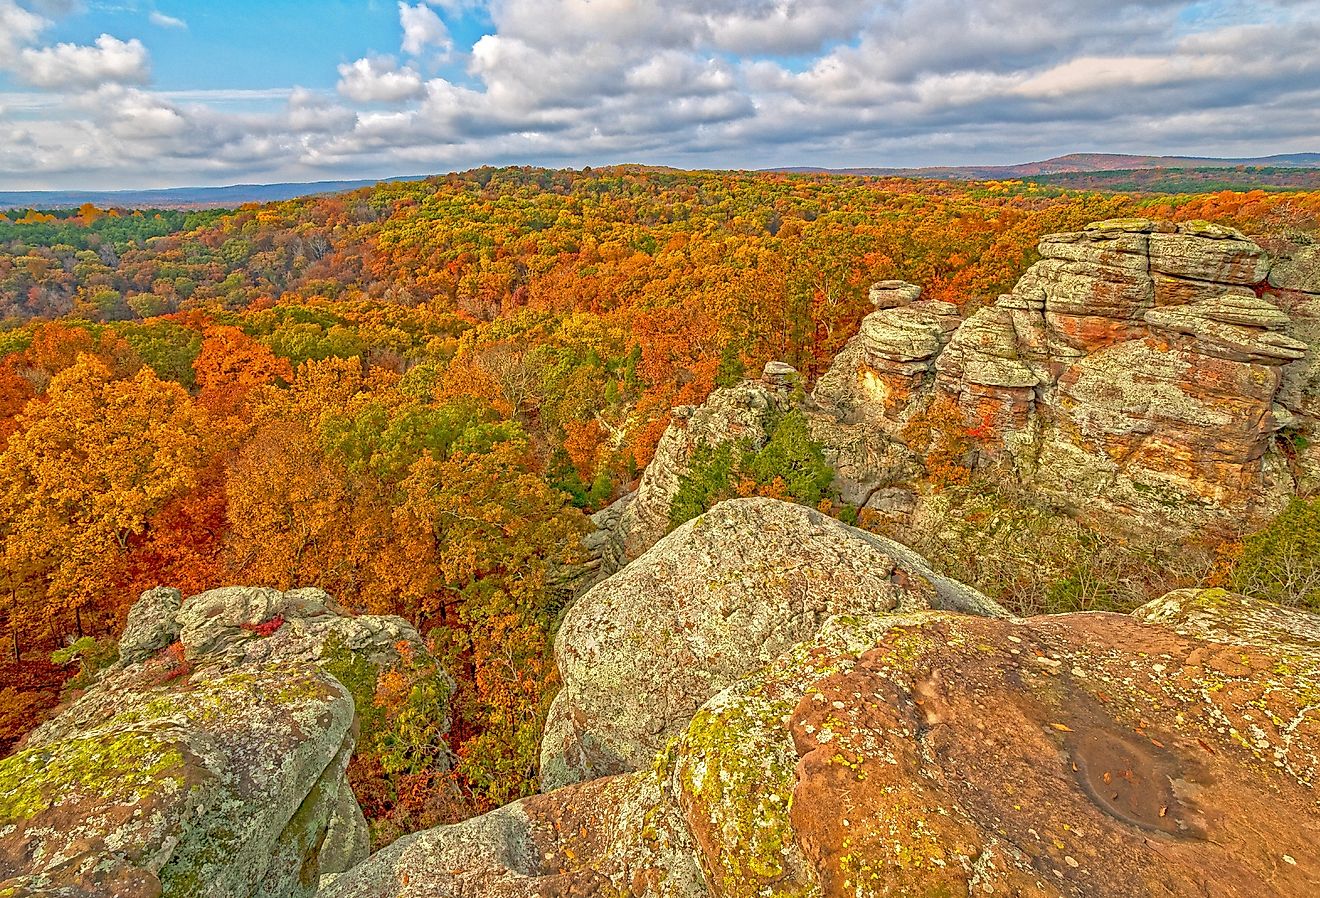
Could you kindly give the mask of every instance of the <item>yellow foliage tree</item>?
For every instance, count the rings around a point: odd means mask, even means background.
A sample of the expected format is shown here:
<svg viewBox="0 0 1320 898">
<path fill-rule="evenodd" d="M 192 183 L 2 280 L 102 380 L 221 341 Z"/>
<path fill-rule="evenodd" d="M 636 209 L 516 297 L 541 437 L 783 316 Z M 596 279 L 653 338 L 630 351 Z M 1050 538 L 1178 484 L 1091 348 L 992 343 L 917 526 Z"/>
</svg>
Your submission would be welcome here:
<svg viewBox="0 0 1320 898">
<path fill-rule="evenodd" d="M 19 418 L 19 428 L 0 456 L 0 526 L 6 570 L 23 572 L 13 591 L 26 597 L 27 607 L 39 606 L 49 626 L 71 617 L 81 631 L 85 612 L 93 611 L 93 627 L 106 628 L 121 609 L 106 602 L 106 591 L 135 538 L 144 534 L 153 515 L 172 499 L 193 489 L 203 453 L 203 420 L 187 393 L 178 385 L 162 381 L 147 367 L 128 379 L 116 380 L 100 360 L 82 355 L 52 380 L 44 401 L 31 403 Z"/>
</svg>

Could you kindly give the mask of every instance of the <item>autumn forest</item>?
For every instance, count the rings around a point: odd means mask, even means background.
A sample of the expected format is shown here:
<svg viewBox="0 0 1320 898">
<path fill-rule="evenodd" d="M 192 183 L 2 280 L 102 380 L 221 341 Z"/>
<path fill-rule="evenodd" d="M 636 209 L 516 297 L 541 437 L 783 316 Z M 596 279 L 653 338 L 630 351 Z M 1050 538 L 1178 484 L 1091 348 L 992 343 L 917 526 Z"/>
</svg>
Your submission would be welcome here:
<svg viewBox="0 0 1320 898">
<path fill-rule="evenodd" d="M 351 611 L 400 615 L 418 627 L 457 684 L 446 742 L 459 761 L 445 771 L 428 764 L 425 703 L 436 700 L 435 671 L 419 667 L 362 687 L 365 738 L 349 776 L 379 840 L 489 809 L 535 789 L 537 745 L 557 673 L 549 651 L 557 619 L 579 573 L 588 516 L 628 491 L 652 455 L 673 410 L 780 359 L 813 380 L 858 328 L 871 282 L 899 277 L 968 312 L 1006 292 L 1034 260 L 1039 236 L 1114 217 L 1209 219 L 1254 234 L 1314 232 L 1320 217 L 1320 193 L 1251 191 L 1159 196 L 1088 192 L 1029 182 L 964 183 L 803 175 L 696 173 L 640 168 L 563 171 L 485 168 L 451 176 L 230 211 L 121 210 L 12 211 L 0 217 L 0 557 L 0 754 L 34 724 L 111 648 L 129 607 L 141 591 L 167 583 L 189 593 L 228 583 L 323 587 Z M 821 504 L 836 515 L 856 515 L 826 495 Z M 773 475 L 753 490 L 783 488 Z"/>
</svg>

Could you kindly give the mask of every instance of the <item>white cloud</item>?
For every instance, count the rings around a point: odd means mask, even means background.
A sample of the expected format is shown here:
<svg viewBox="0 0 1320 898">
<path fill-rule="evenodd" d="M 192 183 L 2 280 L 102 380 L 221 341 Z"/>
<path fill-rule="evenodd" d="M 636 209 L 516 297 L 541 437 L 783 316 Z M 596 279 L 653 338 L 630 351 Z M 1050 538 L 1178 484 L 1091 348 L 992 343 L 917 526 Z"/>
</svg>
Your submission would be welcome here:
<svg viewBox="0 0 1320 898">
<path fill-rule="evenodd" d="M 19 73 L 25 52 L 48 62 L 47 91 L 0 96 L 24 148 L 0 147 L 0 177 L 9 183 L 105 181 L 117 185 L 240 179 L 290 180 L 433 171 L 490 163 L 592 164 L 641 161 L 708 167 L 905 165 L 1021 161 L 1079 149 L 1237 156 L 1320 148 L 1320 0 L 1227 5 L 1223 0 L 1120 0 L 1101 9 L 1089 0 L 679 0 L 494 0 L 483 5 L 490 32 L 469 48 L 456 48 L 441 16 L 471 11 L 480 0 L 411 0 L 398 4 L 403 58 L 369 56 L 339 66 L 337 94 L 305 90 L 153 92 L 132 87 L 146 77 L 146 58 L 109 67 L 107 47 L 40 48 L 45 20 L 31 3 L 0 0 L 0 42 L 9 41 Z M 462 60 L 465 71 L 434 77 L 429 67 L 446 54 Z M 132 43 L 119 42 L 116 54 L 132 58 Z M 95 84 L 84 71 L 108 69 Z"/>
<path fill-rule="evenodd" d="M 395 103 L 419 97 L 425 91 L 422 76 L 412 67 L 399 68 L 396 61 L 389 57 L 366 57 L 349 64 L 341 64 L 338 69 L 340 77 L 337 87 L 340 94 L 351 100 L 361 103 Z"/>
<path fill-rule="evenodd" d="M 163 13 L 157 10 L 153 10 L 148 17 L 149 21 L 156 26 L 169 29 L 184 30 L 188 29 L 188 23 L 183 19 Z"/>
<path fill-rule="evenodd" d="M 400 0 L 398 6 L 400 21 L 404 34 L 402 44 L 402 51 L 411 56 L 421 56 L 429 49 L 433 49 L 443 55 L 449 53 L 453 47 L 449 31 L 436 12 L 425 3 L 409 4 Z"/>
<path fill-rule="evenodd" d="M 19 6 L 12 0 L 0 0 L 0 65 L 4 65 L 4 59 L 12 58 L 24 47 L 34 42 L 49 23 L 45 18 Z"/>
<path fill-rule="evenodd" d="M 92 46 L 63 43 L 41 49 L 27 48 L 21 52 L 17 73 L 26 82 L 35 86 L 50 89 L 86 89 L 109 83 L 145 83 L 150 76 L 147 50 L 138 39 L 123 41 L 103 33 Z"/>
<path fill-rule="evenodd" d="M 302 88 L 297 88 L 289 95 L 287 112 L 289 128 L 293 131 L 314 134 L 338 133 L 352 128 L 356 121 L 357 116 L 353 111 L 334 103 L 327 98 Z"/>
</svg>

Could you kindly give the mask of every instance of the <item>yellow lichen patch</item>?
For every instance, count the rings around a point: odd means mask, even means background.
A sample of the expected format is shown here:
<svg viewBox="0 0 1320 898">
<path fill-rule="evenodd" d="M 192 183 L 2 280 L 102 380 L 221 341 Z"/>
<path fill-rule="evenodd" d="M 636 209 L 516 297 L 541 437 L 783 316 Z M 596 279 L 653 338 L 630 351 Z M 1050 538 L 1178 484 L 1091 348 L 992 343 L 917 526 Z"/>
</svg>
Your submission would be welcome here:
<svg viewBox="0 0 1320 898">
<path fill-rule="evenodd" d="M 0 762 L 0 824 L 21 821 L 47 810 L 74 801 L 97 800 L 119 804 L 133 804 L 146 794 L 161 791 L 172 772 L 181 770 L 185 760 L 176 746 L 149 733 L 130 731 L 111 736 L 98 735 L 62 742 L 54 746 L 28 749 Z"/>
</svg>

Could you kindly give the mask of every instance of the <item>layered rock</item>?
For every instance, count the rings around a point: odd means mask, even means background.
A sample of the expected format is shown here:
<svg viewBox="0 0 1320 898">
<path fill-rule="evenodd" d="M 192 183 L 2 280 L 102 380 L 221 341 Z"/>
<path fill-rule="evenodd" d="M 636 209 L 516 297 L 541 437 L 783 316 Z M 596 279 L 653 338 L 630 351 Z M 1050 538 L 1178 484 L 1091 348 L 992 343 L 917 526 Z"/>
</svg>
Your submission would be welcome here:
<svg viewBox="0 0 1320 898">
<path fill-rule="evenodd" d="M 313 895 L 323 874 L 342 872 L 367 856 L 365 820 L 343 777 L 358 735 L 353 697 L 323 666 L 337 653 L 353 652 L 379 667 L 394 662 L 401 641 L 425 651 L 415 631 L 400 618 L 347 617 L 321 591 L 231 588 L 182 599 L 177 590 L 150 590 L 131 610 L 118 664 L 56 717 L 30 734 L 20 751 L 0 763 L 0 893 L 105 896 L 206 895 L 238 898 Z"/>
<path fill-rule="evenodd" d="M 1320 768 L 1320 723 L 1314 698 L 1320 685 L 1320 618 L 1213 590 L 1187 590 L 1167 596 L 1132 615 L 1081 614 L 1019 620 L 899 607 L 828 617 L 804 638 L 712 694 L 701 676 L 679 680 L 690 693 L 682 711 L 659 727 L 673 733 L 640 769 L 538 795 L 475 820 L 407 837 L 334 881 L 326 898 L 456 898 L 460 896 L 632 895 L 638 898 L 749 898 L 770 895 L 1022 895 L 1116 898 L 1138 895 L 1310 896 L 1320 885 L 1320 810 L 1314 788 Z M 602 630 L 591 633 L 596 652 L 613 643 L 660 666 L 684 630 L 661 611 L 645 645 Z M 633 716 L 648 699 L 674 711 L 675 692 L 638 695 L 635 677 L 594 684 Z M 779 590 L 779 571 L 751 565 L 744 575 L 756 596 Z M 801 599 L 808 607 L 828 605 L 837 583 L 821 576 Z M 666 539 L 635 565 L 655 554 L 683 564 L 682 547 Z M 843 589 L 863 585 L 855 568 L 843 563 Z M 652 584 L 625 580 L 640 605 Z"/>
<path fill-rule="evenodd" d="M 1310 431 L 1312 437 L 1303 442 L 1292 438 L 1292 434 L 1285 434 L 1284 448 L 1291 472 L 1300 491 L 1310 493 L 1320 487 L 1320 440 L 1314 439 L 1314 421 L 1320 418 L 1320 246 L 1309 241 L 1286 244 L 1270 273 L 1269 282 L 1273 296 L 1290 316 L 1287 334 L 1307 344 L 1306 357 L 1285 367 L 1278 403 L 1296 419 L 1287 422 L 1289 430 L 1295 433 Z"/>
<path fill-rule="evenodd" d="M 354 869 L 326 884 L 317 898 L 556 898 L 562 896 L 710 898 L 692 836 L 670 791 L 668 769 L 658 764 L 655 769 L 596 780 L 524 799 L 463 823 L 440 827 L 401 838 Z"/>
<path fill-rule="evenodd" d="M 847 344 L 827 373 L 820 378 L 813 393 L 816 402 L 837 412 L 840 417 L 849 421 L 867 417 L 890 420 L 910 404 L 934 368 L 935 360 L 948 343 L 960 320 L 956 306 L 941 302 L 911 301 L 920 292 L 913 284 L 882 291 L 881 307 L 863 320 L 859 334 Z"/>
<path fill-rule="evenodd" d="M 1298 246 L 1276 262 L 1259 245 L 1232 229 L 1201 222 L 1174 224 L 1135 219 L 1098 222 L 1079 232 L 1042 237 L 1039 261 L 995 304 L 977 309 L 948 336 L 927 330 L 922 341 L 891 338 L 888 345 L 911 348 L 888 356 L 902 361 L 905 380 L 895 389 L 893 373 L 878 376 L 868 359 L 877 358 L 875 334 L 907 333 L 893 324 L 912 305 L 874 312 L 817 386 L 813 397 L 840 418 L 872 420 L 889 437 L 904 439 L 902 424 L 943 396 L 953 402 L 981 449 L 968 464 L 1008 457 L 1025 485 L 1085 514 L 1101 516 L 1132 529 L 1183 531 L 1272 509 L 1297 486 L 1281 476 L 1275 436 L 1283 431 L 1313 432 L 1320 388 L 1315 355 L 1320 338 L 1320 284 L 1313 246 Z M 1320 469 L 1302 441 L 1293 462 L 1293 480 Z"/>
</svg>

